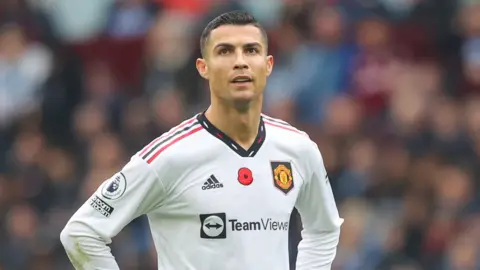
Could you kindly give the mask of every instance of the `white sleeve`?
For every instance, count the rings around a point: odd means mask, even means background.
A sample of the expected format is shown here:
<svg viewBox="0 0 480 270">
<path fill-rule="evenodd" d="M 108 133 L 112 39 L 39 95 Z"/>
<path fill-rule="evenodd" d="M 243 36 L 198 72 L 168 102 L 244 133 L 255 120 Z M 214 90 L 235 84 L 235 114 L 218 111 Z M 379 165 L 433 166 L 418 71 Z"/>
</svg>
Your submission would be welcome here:
<svg viewBox="0 0 480 270">
<path fill-rule="evenodd" d="M 159 206 L 165 196 L 164 188 L 156 172 L 141 158 L 135 155 L 125 167 L 111 178 L 105 181 L 96 191 L 78 210 L 71 218 L 61 233 L 60 238 L 70 260 L 76 269 L 88 270 L 92 269 L 113 270 L 119 268 L 107 244 L 111 244 L 111 239 L 116 235 L 128 224 L 134 219 L 144 214 Z"/>
<path fill-rule="evenodd" d="M 330 269 L 335 256 L 340 234 L 340 228 L 343 221 L 339 216 L 338 212 L 321 154 L 316 144 L 314 142 L 308 158 L 310 172 L 303 185 L 296 203 L 296 207 L 300 215 L 303 224 L 302 239 L 298 247 L 298 251 L 296 267 L 297 270 L 325 270 Z"/>
</svg>

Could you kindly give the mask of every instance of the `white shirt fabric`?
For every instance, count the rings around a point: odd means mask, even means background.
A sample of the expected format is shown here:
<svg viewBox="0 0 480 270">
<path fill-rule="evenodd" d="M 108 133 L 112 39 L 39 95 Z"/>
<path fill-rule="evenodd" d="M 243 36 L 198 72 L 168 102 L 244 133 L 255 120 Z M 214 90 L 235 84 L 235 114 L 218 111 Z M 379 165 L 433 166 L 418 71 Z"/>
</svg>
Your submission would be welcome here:
<svg viewBox="0 0 480 270">
<path fill-rule="evenodd" d="M 317 146 L 302 132 L 282 121 L 263 115 L 256 140 L 250 149 L 245 150 L 212 125 L 203 114 L 198 114 L 158 138 L 134 155 L 126 166 L 110 179 L 106 180 L 91 197 L 71 218 L 61 234 L 61 240 L 73 265 L 78 269 L 120 269 L 107 245 L 129 222 L 142 215 L 147 215 L 158 256 L 158 270 L 289 270 L 288 239 L 289 218 L 294 207 L 298 209 L 304 226 L 297 259 L 297 270 L 330 269 L 335 255 L 343 220 L 339 216 L 322 158 Z"/>
</svg>

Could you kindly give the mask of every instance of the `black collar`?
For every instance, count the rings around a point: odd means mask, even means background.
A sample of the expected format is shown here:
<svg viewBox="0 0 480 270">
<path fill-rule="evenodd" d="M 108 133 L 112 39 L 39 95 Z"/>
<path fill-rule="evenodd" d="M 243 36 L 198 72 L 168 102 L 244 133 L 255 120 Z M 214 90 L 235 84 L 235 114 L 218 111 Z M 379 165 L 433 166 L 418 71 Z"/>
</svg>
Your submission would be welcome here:
<svg viewBox="0 0 480 270">
<path fill-rule="evenodd" d="M 197 118 L 201 125 L 211 134 L 215 137 L 222 141 L 228 146 L 235 152 L 242 157 L 254 157 L 257 153 L 265 140 L 266 134 L 265 125 L 262 117 L 261 117 L 256 138 L 255 140 L 248 150 L 245 149 L 212 124 L 206 117 L 204 113 L 199 113 Z"/>
</svg>

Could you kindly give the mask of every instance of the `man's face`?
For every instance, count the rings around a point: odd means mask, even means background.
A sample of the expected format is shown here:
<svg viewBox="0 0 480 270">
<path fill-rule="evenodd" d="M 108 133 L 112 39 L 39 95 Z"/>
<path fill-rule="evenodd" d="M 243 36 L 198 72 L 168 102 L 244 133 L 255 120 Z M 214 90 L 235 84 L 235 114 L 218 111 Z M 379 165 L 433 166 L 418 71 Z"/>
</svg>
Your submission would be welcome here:
<svg viewBox="0 0 480 270">
<path fill-rule="evenodd" d="M 201 75 L 209 81 L 211 90 L 215 96 L 223 100 L 232 102 L 235 105 L 250 104 L 250 102 L 261 96 L 265 87 L 267 78 L 271 73 L 273 65 L 273 56 L 267 56 L 267 46 L 263 37 L 260 29 L 252 25 L 239 26 L 235 25 L 224 25 L 212 31 L 205 49 L 205 59 L 197 59 L 197 68 Z"/>
</svg>

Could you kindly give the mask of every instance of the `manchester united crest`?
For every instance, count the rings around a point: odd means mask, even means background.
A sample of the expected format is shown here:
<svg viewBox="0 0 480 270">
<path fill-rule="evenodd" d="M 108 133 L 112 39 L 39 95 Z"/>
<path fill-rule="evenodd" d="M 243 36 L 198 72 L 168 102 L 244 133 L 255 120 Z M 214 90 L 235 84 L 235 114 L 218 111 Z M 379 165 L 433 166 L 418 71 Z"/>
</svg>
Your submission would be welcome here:
<svg viewBox="0 0 480 270">
<path fill-rule="evenodd" d="M 276 188 L 277 188 L 286 194 L 291 190 L 292 190 L 294 186 L 292 170 L 290 162 L 271 162 L 274 184 Z"/>
</svg>

